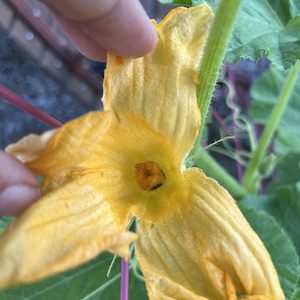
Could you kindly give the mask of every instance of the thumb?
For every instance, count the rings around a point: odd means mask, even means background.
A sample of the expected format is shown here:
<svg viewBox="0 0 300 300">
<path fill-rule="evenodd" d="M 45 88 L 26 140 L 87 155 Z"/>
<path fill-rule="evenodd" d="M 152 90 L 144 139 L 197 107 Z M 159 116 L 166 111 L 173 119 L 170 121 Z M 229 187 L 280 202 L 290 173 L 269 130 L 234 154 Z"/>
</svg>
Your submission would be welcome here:
<svg viewBox="0 0 300 300">
<path fill-rule="evenodd" d="M 157 38 L 155 29 L 138 0 L 90 0 L 86 1 L 78 0 L 41 0 L 50 7 L 55 16 L 65 33 L 73 43 L 83 54 L 92 59 L 99 60 L 104 60 L 106 50 L 116 55 L 124 57 L 137 57 L 142 56 L 150 52 L 155 46 Z"/>
<path fill-rule="evenodd" d="M 19 161 L 8 154 L 0 150 L 0 215 L 18 215 L 36 200 L 40 197 L 40 192 L 38 184 L 33 174 Z"/>
</svg>

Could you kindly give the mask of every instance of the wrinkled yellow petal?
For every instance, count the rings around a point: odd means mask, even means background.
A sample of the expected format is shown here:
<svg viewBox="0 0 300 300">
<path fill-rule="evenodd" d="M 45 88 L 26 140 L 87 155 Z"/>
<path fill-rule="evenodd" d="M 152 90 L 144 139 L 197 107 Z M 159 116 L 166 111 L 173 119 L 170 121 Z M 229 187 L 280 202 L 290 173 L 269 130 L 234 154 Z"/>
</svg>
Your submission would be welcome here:
<svg viewBox="0 0 300 300">
<path fill-rule="evenodd" d="M 19 141 L 13 144 L 11 144 L 5 148 L 5 151 L 14 156 L 22 162 L 25 163 L 29 161 L 31 161 L 39 157 L 44 150 L 46 148 L 49 141 L 58 129 L 53 129 L 55 130 L 51 130 L 47 131 L 40 135 L 35 134 L 31 134 L 27 136 L 26 136 Z"/>
<path fill-rule="evenodd" d="M 37 142 L 37 150 L 38 156 L 32 157 L 32 159 L 27 159 L 27 164 L 36 174 L 46 176 L 51 176 L 57 172 L 81 170 L 81 165 L 85 165 L 85 168 L 94 168 L 98 161 L 90 160 L 91 155 L 96 151 L 102 138 L 110 124 L 111 113 L 98 111 L 100 112 L 91 112 L 77 119 L 71 121 L 67 123 L 55 132 L 55 134 L 47 141 L 46 148 L 44 143 L 43 151 L 40 151 L 39 144 Z M 25 154 L 21 151 L 19 151 L 17 158 Z M 25 141 L 30 140 L 30 136 L 23 138 Z M 89 160 L 89 165 L 84 164 Z M 38 141 L 38 136 L 34 138 Z M 40 138 L 43 139 L 43 134 Z"/>
<path fill-rule="evenodd" d="M 149 272 L 147 275 L 148 281 L 150 281 L 152 285 L 148 286 L 149 291 L 148 295 L 150 300 L 206 300 L 211 300 L 204 297 L 198 296 L 178 283 L 174 282 L 170 278 L 161 276 L 157 273 Z"/>
<path fill-rule="evenodd" d="M 262 296 L 258 295 L 259 296 L 241 296 L 237 299 L 240 300 L 276 300 L 276 298 L 269 296 L 271 297 L 266 296 Z"/>
<path fill-rule="evenodd" d="M 129 254 L 129 244 L 135 239 L 136 234 L 125 231 L 128 224 L 128 214 L 124 212 L 123 219 L 118 222 L 113 218 L 109 204 L 105 200 L 101 191 L 108 183 L 101 179 L 101 174 L 95 173 L 72 179 L 59 188 L 49 193 L 33 205 L 19 218 L 12 225 L 0 239 L 0 288 L 17 284 L 31 282 L 78 265 L 96 256 L 103 251 L 109 251 L 128 258 Z"/>
<path fill-rule="evenodd" d="M 153 290 L 154 280 L 149 274 L 153 272 L 165 277 L 198 295 L 210 299 L 237 299 L 236 293 L 240 292 L 245 299 L 265 299 L 282 300 L 284 296 L 279 283 L 278 278 L 270 257 L 264 246 L 242 215 L 231 196 L 220 186 L 214 181 L 195 169 L 190 169 L 185 172 L 185 177 L 190 184 L 189 199 L 189 205 L 179 206 L 177 212 L 171 217 L 160 222 L 153 223 L 140 220 L 138 231 L 141 237 L 137 243 L 137 249 L 138 257 L 149 291 Z"/>
<path fill-rule="evenodd" d="M 180 170 L 181 164 L 180 156 L 174 150 L 173 144 L 168 138 L 155 130 L 143 118 L 131 113 L 124 112 L 111 121 L 111 125 L 98 147 L 91 160 L 97 160 L 102 169 L 115 170 L 119 171 L 119 189 L 118 196 L 114 197 L 110 203 L 112 205 L 113 211 L 122 216 L 124 210 L 130 208 L 131 214 L 142 218 L 155 220 L 171 214 L 183 197 L 186 192 L 185 184 Z M 141 186 L 137 174 L 137 166 L 148 162 L 154 162 L 162 171 L 166 179 L 161 187 L 152 191 L 144 190 Z"/>
<path fill-rule="evenodd" d="M 158 131 L 164 134 L 172 141 L 182 157 L 191 149 L 200 124 L 200 116 L 196 99 L 196 83 L 197 73 L 212 13 L 207 4 L 191 8 L 179 8 L 172 10 L 164 20 L 156 26 L 158 37 L 158 44 L 152 52 L 144 57 L 135 59 L 122 58 L 109 54 L 107 68 L 105 72 L 104 87 L 104 94 L 103 98 L 106 110 L 112 109 L 121 114 L 124 111 L 132 111 L 144 117 Z"/>
<path fill-rule="evenodd" d="M 45 175 L 42 185 L 43 193 L 47 193 L 52 190 L 57 189 L 71 178 L 95 172 L 106 179 L 107 185 L 105 189 L 101 191 L 111 206 L 116 218 L 123 218 L 124 211 L 130 210 L 131 214 L 146 218 L 156 219 L 171 214 L 177 205 L 177 201 L 184 199 L 185 189 L 181 172 L 181 156 L 174 151 L 174 146 L 168 138 L 155 130 L 141 117 L 129 112 L 124 113 L 118 116 L 111 112 L 97 112 L 88 114 L 66 124 L 54 135 L 38 158 L 26 164 L 39 175 Z M 137 166 L 151 161 L 156 163 L 166 178 L 161 188 L 150 192 L 141 188 L 139 179 L 137 177 Z M 100 128 L 103 121 L 107 122 Z"/>
</svg>

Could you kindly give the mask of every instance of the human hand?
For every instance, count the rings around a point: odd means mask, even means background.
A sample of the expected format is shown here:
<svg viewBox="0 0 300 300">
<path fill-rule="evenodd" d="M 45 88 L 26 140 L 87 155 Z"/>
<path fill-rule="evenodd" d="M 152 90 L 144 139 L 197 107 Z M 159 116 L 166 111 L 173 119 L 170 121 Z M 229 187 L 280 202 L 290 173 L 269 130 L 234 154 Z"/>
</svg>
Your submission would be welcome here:
<svg viewBox="0 0 300 300">
<path fill-rule="evenodd" d="M 51 10 L 64 31 L 81 53 L 91 59 L 98 60 L 105 60 L 106 51 L 109 51 L 116 55 L 127 57 L 137 57 L 147 54 L 155 46 L 156 40 L 156 33 L 138 0 L 89 0 L 85 1 L 79 0 L 42 0 Z M 0 215 L 16 215 L 20 213 L 41 196 L 34 175 L 21 163 L 11 156 L 0 150 Z"/>
<path fill-rule="evenodd" d="M 40 0 L 50 8 L 65 33 L 70 39 L 82 54 L 93 60 L 105 60 L 107 50 L 118 56 L 127 57 L 136 57 L 145 55 L 156 45 L 156 32 L 150 21 L 138 0 L 89 0 L 85 1 L 79 0 Z"/>
<path fill-rule="evenodd" d="M 28 206 L 34 201 L 39 198 L 40 194 L 39 187 L 34 175 L 19 161 L 3 151 L 0 150 L 0 215 L 16 215 L 20 213 Z"/>
</svg>

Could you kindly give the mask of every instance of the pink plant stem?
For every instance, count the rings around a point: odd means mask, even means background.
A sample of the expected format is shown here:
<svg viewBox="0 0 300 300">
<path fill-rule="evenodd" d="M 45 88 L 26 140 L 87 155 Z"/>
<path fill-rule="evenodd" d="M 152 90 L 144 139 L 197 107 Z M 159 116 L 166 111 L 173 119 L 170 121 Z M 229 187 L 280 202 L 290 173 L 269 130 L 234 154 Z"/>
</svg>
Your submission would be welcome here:
<svg viewBox="0 0 300 300">
<path fill-rule="evenodd" d="M 232 102 L 234 105 L 238 105 L 237 104 L 236 84 L 234 74 L 229 65 L 226 66 L 226 71 L 229 83 L 231 84 L 234 89 L 234 93 L 233 97 Z M 233 133 L 235 137 L 233 141 L 236 150 L 242 150 L 242 148 L 239 136 L 238 135 L 236 121 L 234 118 L 233 127 Z M 237 160 L 236 168 L 237 166 L 237 176 L 239 181 L 242 182 L 244 174 L 244 171 L 242 166 Z"/>
<path fill-rule="evenodd" d="M 28 113 L 43 122 L 53 127 L 59 127 L 63 124 L 51 116 L 35 107 L 5 87 L 1 85 L 0 86 L 0 97 L 19 108 L 20 109 Z"/>
<path fill-rule="evenodd" d="M 128 300 L 129 281 L 129 262 L 122 258 L 121 265 L 121 287 L 120 296 L 120 300 Z"/>
</svg>

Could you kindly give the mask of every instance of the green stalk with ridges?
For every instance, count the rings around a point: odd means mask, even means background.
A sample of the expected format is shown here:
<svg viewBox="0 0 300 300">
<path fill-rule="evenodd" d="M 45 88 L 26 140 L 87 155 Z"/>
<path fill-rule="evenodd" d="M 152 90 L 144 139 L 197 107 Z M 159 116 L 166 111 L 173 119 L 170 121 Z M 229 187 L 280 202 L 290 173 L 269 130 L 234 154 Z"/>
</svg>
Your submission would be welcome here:
<svg viewBox="0 0 300 300">
<path fill-rule="evenodd" d="M 236 19 L 242 2 L 242 0 L 222 0 L 219 5 L 213 22 L 211 26 L 206 46 L 205 47 L 198 75 L 197 94 L 197 100 L 201 115 L 201 122 L 200 135 L 202 134 L 202 130 L 205 125 L 209 107 L 219 74 L 233 28 Z M 193 163 L 204 170 L 209 175 L 217 180 L 229 190 L 232 195 L 238 198 L 243 196 L 247 193 L 242 186 L 232 177 L 205 151 L 197 152 L 200 150 L 195 148 L 191 153 Z M 197 137 L 201 139 L 201 136 Z"/>
<path fill-rule="evenodd" d="M 211 27 L 201 63 L 198 76 L 197 95 L 197 99 L 202 119 L 200 133 L 201 134 L 202 129 L 206 122 L 206 119 L 209 107 L 222 64 L 226 49 L 230 39 L 234 24 L 240 8 L 242 0 L 222 0 L 219 5 Z"/>
<path fill-rule="evenodd" d="M 257 170 L 263 158 L 275 132 L 282 115 L 287 105 L 289 99 L 293 91 L 295 85 L 300 71 L 300 61 L 298 60 L 294 66 L 290 70 L 288 76 L 280 93 L 279 98 L 274 107 L 271 113 L 268 123 L 264 129 L 256 150 L 253 153 L 249 163 L 246 169 L 244 177 L 243 182 L 244 187 L 250 192 L 255 192 L 255 181 L 257 177 Z"/>
<path fill-rule="evenodd" d="M 244 197 L 248 192 L 239 184 L 235 178 L 234 178 L 214 160 L 205 150 L 200 151 L 202 152 L 197 153 L 195 157 L 192 161 L 193 165 L 194 165 L 204 170 L 207 175 L 215 179 L 230 192 L 233 197 L 238 200 Z"/>
</svg>

